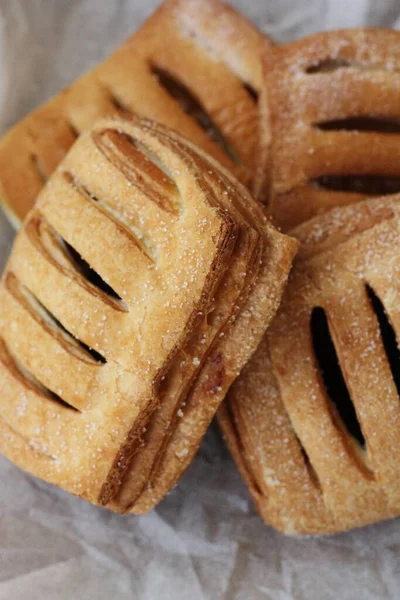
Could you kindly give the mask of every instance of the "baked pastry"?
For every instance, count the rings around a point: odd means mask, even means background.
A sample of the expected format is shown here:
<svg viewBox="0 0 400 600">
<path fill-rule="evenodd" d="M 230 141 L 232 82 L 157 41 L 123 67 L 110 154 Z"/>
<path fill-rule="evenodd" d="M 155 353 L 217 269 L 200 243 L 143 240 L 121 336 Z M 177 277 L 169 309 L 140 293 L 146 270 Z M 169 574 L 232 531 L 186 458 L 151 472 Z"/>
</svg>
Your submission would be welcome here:
<svg viewBox="0 0 400 600">
<path fill-rule="evenodd" d="M 275 223 L 287 231 L 315 215 L 336 206 L 349 204 L 369 197 L 400 192 L 400 168 L 396 158 L 400 149 L 398 97 L 400 82 L 397 66 L 400 59 L 400 33 L 394 30 L 374 29 L 355 29 L 320 33 L 281 47 L 269 50 L 265 74 L 268 102 L 261 110 L 267 133 L 272 129 L 271 161 L 266 176 L 269 192 L 269 209 Z"/>
<path fill-rule="evenodd" d="M 3 392 L 0 402 L 0 451 L 22 468 L 92 502 L 120 511 L 149 509 L 172 487 L 194 456 L 207 427 L 227 389 L 258 344 L 278 304 L 297 243 L 272 229 L 262 210 L 241 185 L 182 138 L 153 123 L 108 118 L 81 135 L 48 182 L 17 238 L 0 287 L 0 378 Z"/>
<path fill-rule="evenodd" d="M 15 225 L 26 215 L 46 181 L 79 134 L 94 124 L 98 118 L 117 113 L 126 117 L 133 114 L 160 122 L 178 131 L 230 169 L 249 187 L 256 185 L 254 166 L 258 143 L 259 127 L 257 99 L 262 80 L 261 49 L 269 45 L 262 34 L 233 9 L 216 0 L 167 0 L 133 37 L 128 40 L 107 60 L 25 118 L 6 134 L 0 142 L 0 197 L 8 214 Z"/>
<path fill-rule="evenodd" d="M 398 457 L 400 450 L 400 357 L 399 352 L 400 194 L 339 208 L 311 220 L 292 232 L 301 243 L 280 308 L 257 351 L 231 389 L 218 415 L 224 435 L 262 518 L 278 530 L 288 534 L 316 534 L 338 532 L 400 515 L 400 468 Z"/>
</svg>

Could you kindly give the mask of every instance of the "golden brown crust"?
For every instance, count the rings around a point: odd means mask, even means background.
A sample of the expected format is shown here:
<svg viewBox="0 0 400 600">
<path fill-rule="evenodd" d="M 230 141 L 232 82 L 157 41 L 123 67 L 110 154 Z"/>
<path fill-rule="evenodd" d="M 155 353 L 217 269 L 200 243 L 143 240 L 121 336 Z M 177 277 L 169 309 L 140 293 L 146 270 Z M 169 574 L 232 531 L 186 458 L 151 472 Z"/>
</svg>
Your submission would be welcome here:
<svg viewBox="0 0 400 600">
<path fill-rule="evenodd" d="M 280 308 L 257 351 L 230 390 L 224 406 L 219 412 L 219 421 L 231 451 L 245 479 L 262 518 L 280 531 L 290 534 L 330 533 L 361 526 L 398 515 L 400 511 L 399 471 L 397 457 L 400 447 L 400 409 L 398 388 L 392 372 L 397 349 L 389 349 L 390 336 L 399 335 L 399 286 L 400 196 L 396 195 L 339 208 L 308 222 L 292 232 L 302 243 Z M 338 359 L 325 355 L 332 342 Z M 320 321 L 322 310 L 327 318 L 328 334 Z M 349 395 L 341 388 L 334 390 L 342 376 Z M 393 329 L 392 334 L 383 314 L 384 310 Z M 314 335 L 324 336 L 318 342 Z M 332 372 L 337 381 L 332 384 Z"/>
<path fill-rule="evenodd" d="M 1 337 L 9 354 L 47 388 L 80 412 L 48 400 L 36 390 L 21 417 L 18 396 L 25 394 L 25 388 L 2 363 L 1 374 L 11 395 L 16 394 L 15 402 L 3 396 L 1 411 L 3 420 L 56 460 L 34 461 L 29 445 L 24 453 L 14 457 L 14 446 L 7 446 L 2 450 L 23 467 L 92 501 L 105 502 L 115 490 L 124 467 L 124 444 L 127 439 L 137 438 L 155 404 L 154 386 L 191 330 L 199 312 L 208 304 L 214 280 L 220 278 L 228 265 L 236 236 L 236 225 L 230 217 L 210 204 L 208 195 L 202 190 L 197 173 L 190 171 L 182 161 L 144 128 L 133 123 L 108 121 L 101 123 L 92 131 L 82 135 L 44 190 L 37 205 L 17 239 L 1 285 Z M 68 269 L 76 272 L 73 279 L 64 267 L 67 252 L 65 243 L 82 257 L 119 296 L 126 309 L 118 309 L 103 301 L 101 294 L 91 294 L 70 254 Z M 158 170 L 158 176 L 125 153 L 125 162 L 130 171 L 129 176 L 114 159 L 121 159 L 119 148 L 110 142 L 110 132 L 120 136 L 130 145 L 147 143 L 171 176 Z M 74 346 L 74 336 L 103 355 L 107 363 L 99 363 L 85 350 L 85 360 L 71 351 Z M 32 235 L 30 224 L 37 219 L 44 221 L 45 229 L 36 237 Z M 155 192 L 164 188 L 170 204 L 163 207 L 155 199 Z M 54 232 L 59 248 L 51 249 L 46 229 Z M 67 336 L 51 314 L 71 333 Z M 87 469 L 87 460 L 94 462 L 95 468 Z M 113 464 L 120 453 L 120 465 Z M 64 260 L 58 257 L 64 250 Z"/>
<path fill-rule="evenodd" d="M 272 129 L 271 159 L 264 183 L 269 190 L 269 210 L 274 221 L 286 231 L 306 220 L 333 207 L 349 204 L 370 196 L 377 196 L 400 191 L 400 172 L 396 158 L 400 145 L 397 101 L 400 78 L 397 66 L 400 58 L 400 35 L 398 31 L 366 28 L 319 33 L 287 45 L 270 50 L 265 61 L 265 92 L 262 97 L 261 115 L 267 129 Z M 262 99 L 268 97 L 268 106 Z"/>
<path fill-rule="evenodd" d="M 222 397 L 262 334 L 275 309 L 297 244 L 271 228 L 261 208 L 234 179 L 177 135 L 151 123 L 108 118 L 82 134 L 45 187 L 17 238 L 0 287 L 0 378 L 6 391 L 0 403 L 1 451 L 22 468 L 84 498 L 120 511 L 128 510 L 151 481 L 151 501 L 140 500 L 141 511 L 151 508 L 177 481 L 193 456 Z M 245 346 L 236 359 L 223 337 Z M 246 309 L 252 311 L 239 337 L 235 329 Z M 216 353 L 225 375 L 213 381 Z M 185 456 L 177 450 L 183 429 L 188 450 Z M 208 392 L 203 379 L 209 375 Z M 265 248 L 269 261 L 261 258 Z M 268 301 L 261 296 L 269 289 Z"/>
<path fill-rule="evenodd" d="M 219 329 L 219 334 L 203 367 L 183 403 L 181 409 L 182 415 L 170 437 L 164 453 L 158 459 L 155 471 L 147 484 L 147 488 L 133 507 L 133 512 L 142 513 L 151 509 L 179 479 L 194 457 L 199 447 L 198 441 L 210 423 L 229 387 L 256 349 L 266 328 L 277 310 L 293 257 L 297 249 L 296 242 L 279 234 L 269 223 L 261 206 L 252 200 L 245 188 L 239 185 L 227 171 L 216 170 L 217 165 L 187 142 L 188 152 L 200 171 L 205 173 L 210 187 L 225 200 L 227 209 L 235 212 L 238 219 L 247 222 L 258 235 L 256 261 L 242 276 L 242 290 L 234 305 L 236 309 L 226 329 Z M 236 276 L 233 280 L 227 278 L 221 283 L 225 288 L 238 287 L 240 279 Z M 213 314 L 217 327 L 220 319 L 215 306 Z"/>
<path fill-rule="evenodd" d="M 230 169 L 249 186 L 255 185 L 254 166 L 258 143 L 259 127 L 257 103 L 251 93 L 258 94 L 261 88 L 261 51 L 271 44 L 238 13 L 216 0 L 167 0 L 134 36 L 130 39 L 107 60 L 25 118 L 6 134 L 0 142 L 0 197 L 14 225 L 21 220 L 32 206 L 43 185 L 70 147 L 79 133 L 91 127 L 98 118 L 117 113 L 126 116 L 132 114 L 158 121 L 178 131 Z"/>
</svg>

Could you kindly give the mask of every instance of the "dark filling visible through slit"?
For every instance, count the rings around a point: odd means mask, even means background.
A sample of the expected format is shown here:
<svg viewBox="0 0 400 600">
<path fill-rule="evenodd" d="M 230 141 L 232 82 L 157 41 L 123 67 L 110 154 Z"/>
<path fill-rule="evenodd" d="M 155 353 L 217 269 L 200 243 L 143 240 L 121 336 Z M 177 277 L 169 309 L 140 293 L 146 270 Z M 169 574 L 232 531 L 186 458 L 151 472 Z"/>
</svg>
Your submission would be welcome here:
<svg viewBox="0 0 400 600">
<path fill-rule="evenodd" d="M 328 57 L 308 66 L 305 72 L 308 74 L 323 73 L 332 72 L 342 68 L 347 68 L 355 65 L 348 59 L 339 57 L 335 58 Z"/>
<path fill-rule="evenodd" d="M 82 257 L 69 243 L 63 240 L 66 249 L 72 261 L 79 272 L 84 276 L 87 281 L 118 301 L 122 301 L 122 298 L 116 293 L 114 289 L 105 282 L 101 277 Z"/>
<path fill-rule="evenodd" d="M 46 397 L 69 409 L 79 412 L 76 408 L 66 402 L 58 395 L 45 386 L 18 360 L 11 354 L 4 341 L 0 337 L 0 358 L 9 371 L 26 387 L 41 395 Z"/>
<path fill-rule="evenodd" d="M 258 103 L 259 95 L 257 91 L 250 85 L 247 83 L 243 83 L 243 86 L 246 91 L 250 97 L 256 104 Z"/>
<path fill-rule="evenodd" d="M 97 363 L 103 364 L 107 362 L 103 356 L 70 333 L 63 325 L 40 301 L 25 285 L 21 284 L 12 272 L 8 272 L 5 278 L 5 285 L 8 290 L 21 305 L 26 310 L 43 326 L 58 338 L 61 343 L 68 343 L 68 350 L 72 352 L 77 351 L 82 353 L 80 356 L 93 358 Z"/>
<path fill-rule="evenodd" d="M 98 352 L 77 338 L 67 330 L 59 320 L 42 305 L 41 306 L 42 308 L 47 314 L 55 326 L 67 336 L 74 340 L 80 347 L 84 351 L 91 355 L 93 359 L 97 362 L 104 364 L 108 361 Z M 40 303 L 37 299 L 35 300 Z"/>
<path fill-rule="evenodd" d="M 69 121 L 68 120 L 67 125 L 71 133 L 72 137 L 76 138 L 75 139 L 79 137 L 80 133 L 73 124 Z"/>
<path fill-rule="evenodd" d="M 395 332 L 386 313 L 385 309 L 379 297 L 375 293 L 373 289 L 367 284 L 366 286 L 366 290 L 372 306 L 378 320 L 382 339 L 391 370 L 392 376 L 396 386 L 398 393 L 400 397 L 400 351 Z"/>
<path fill-rule="evenodd" d="M 372 196 L 378 196 L 382 195 L 395 194 L 400 192 L 400 177 L 389 177 L 377 175 L 324 175 L 311 180 L 320 187 L 334 191 L 356 193 Z"/>
<path fill-rule="evenodd" d="M 314 126 L 321 130 L 330 131 L 355 131 L 364 132 L 387 133 L 395 134 L 400 133 L 400 120 L 396 120 L 382 117 L 352 117 L 344 119 L 330 120 L 328 121 L 315 123 Z"/>
<path fill-rule="evenodd" d="M 108 90 L 111 103 L 112 103 L 116 110 L 121 116 L 126 117 L 131 117 L 133 114 L 131 110 L 126 107 L 114 93 L 110 90 Z"/>
<path fill-rule="evenodd" d="M 128 312 L 128 307 L 115 291 L 109 286 L 98 276 L 101 281 L 94 280 L 93 273 L 97 275 L 93 270 L 53 227 L 50 225 L 40 213 L 35 213 L 26 225 L 25 229 L 26 233 L 31 241 L 46 258 L 46 259 L 55 264 L 65 272 L 65 268 L 69 277 L 72 273 L 78 273 L 87 282 L 92 285 L 84 287 L 91 293 L 98 295 L 98 291 L 103 292 L 100 297 L 104 301 L 114 308 L 121 311 Z M 81 280 L 78 281 L 82 284 Z"/>
<path fill-rule="evenodd" d="M 193 94 L 185 85 L 165 70 L 155 65 L 152 65 L 152 72 L 155 77 L 161 86 L 165 89 L 167 93 L 177 101 L 186 114 L 190 115 L 202 128 L 213 141 L 217 143 L 229 158 L 236 164 L 240 162 L 236 152 L 229 142 L 225 138 L 222 133 L 196 97 Z"/>
<path fill-rule="evenodd" d="M 365 440 L 343 375 L 332 338 L 329 330 L 328 321 L 324 310 L 320 307 L 315 307 L 312 312 L 311 321 L 310 325 L 314 351 L 326 391 L 328 395 L 334 404 L 341 419 L 345 427 L 352 437 L 356 439 L 364 449 L 365 447 Z"/>
</svg>

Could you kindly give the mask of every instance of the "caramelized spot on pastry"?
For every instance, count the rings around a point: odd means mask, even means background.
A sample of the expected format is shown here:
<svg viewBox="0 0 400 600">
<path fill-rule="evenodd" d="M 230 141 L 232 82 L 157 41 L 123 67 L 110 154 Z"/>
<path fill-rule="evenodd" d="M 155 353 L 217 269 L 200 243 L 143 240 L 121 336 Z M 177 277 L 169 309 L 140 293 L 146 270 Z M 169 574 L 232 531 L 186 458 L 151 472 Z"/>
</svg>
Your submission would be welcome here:
<svg viewBox="0 0 400 600">
<path fill-rule="evenodd" d="M 226 367 L 221 353 L 219 353 L 209 358 L 209 374 L 207 378 L 202 385 L 202 389 L 205 394 L 213 394 L 217 393 L 221 390 L 223 386 L 226 373 Z"/>
<path fill-rule="evenodd" d="M 381 133 L 390 133 L 395 134 L 400 133 L 400 120 L 391 119 L 383 117 L 367 116 L 363 117 L 353 117 L 342 119 L 332 120 L 314 123 L 314 126 L 321 130 L 346 131 L 355 131 Z"/>
<path fill-rule="evenodd" d="M 190 115 L 207 134 L 213 141 L 217 143 L 234 164 L 241 164 L 236 152 L 232 146 L 222 133 L 209 114 L 188 87 L 167 71 L 153 64 L 151 68 L 153 74 L 161 86 L 165 89 L 167 93 L 177 101 L 186 114 Z"/>
<path fill-rule="evenodd" d="M 326 391 L 329 397 L 335 406 L 339 416 L 345 427 L 351 436 L 357 440 L 364 449 L 365 441 L 350 394 L 347 387 L 329 329 L 328 321 L 324 309 L 320 307 L 315 307 L 312 312 L 310 325 L 314 351 Z"/>
<path fill-rule="evenodd" d="M 327 57 L 315 63 L 310 65 L 306 70 L 306 74 L 324 73 L 331 72 L 335 71 L 339 69 L 355 66 L 354 62 L 348 59 L 340 57 L 335 58 Z"/>
<path fill-rule="evenodd" d="M 378 196 L 390 194 L 395 194 L 400 192 L 400 177 L 391 177 L 376 175 L 323 175 L 312 180 L 318 186 L 329 190 L 336 191 L 363 194 L 374 196 Z"/>
<path fill-rule="evenodd" d="M 366 290 L 372 306 L 378 320 L 382 339 L 391 370 L 392 376 L 396 386 L 398 393 L 400 397 L 400 350 L 395 331 L 386 312 L 383 304 L 370 285 L 366 284 Z"/>
<path fill-rule="evenodd" d="M 33 318 L 45 329 L 55 337 L 60 344 L 64 346 L 66 350 L 85 362 L 95 363 L 100 365 L 106 363 L 106 359 L 102 355 L 79 340 L 65 328 L 62 324 L 38 299 L 26 286 L 22 284 L 12 272 L 7 272 L 5 280 L 5 285 L 8 291 L 21 306 L 30 313 Z"/>
<path fill-rule="evenodd" d="M 171 175 L 157 156 L 137 140 L 125 133 L 112 129 L 108 129 L 101 132 L 93 132 L 93 139 L 97 146 L 116 168 L 120 170 L 130 182 L 142 190 L 150 200 L 154 201 L 160 208 L 177 217 L 183 211 L 179 191 Z"/>
<path fill-rule="evenodd" d="M 0 338 L 0 360 L 13 376 L 17 379 L 27 388 L 69 409 L 79 412 L 79 410 L 66 402 L 58 395 L 45 386 L 13 355 L 2 338 Z"/>
</svg>

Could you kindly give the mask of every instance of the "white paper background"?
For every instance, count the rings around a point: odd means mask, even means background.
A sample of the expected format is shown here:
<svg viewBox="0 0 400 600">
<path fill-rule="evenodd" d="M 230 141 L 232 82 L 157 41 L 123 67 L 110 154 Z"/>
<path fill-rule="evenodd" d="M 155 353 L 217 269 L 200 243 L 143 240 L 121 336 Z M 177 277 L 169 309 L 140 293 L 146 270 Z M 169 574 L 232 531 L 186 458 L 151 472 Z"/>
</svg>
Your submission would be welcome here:
<svg viewBox="0 0 400 600">
<path fill-rule="evenodd" d="M 176 490 L 152 513 L 143 517 L 121 517 L 91 506 L 28 476 L 0 457 L 0 600 L 101 600 L 105 599 L 174 600 L 232 599 L 249 600 L 398 600 L 400 596 L 400 519 L 340 536 L 302 540 L 285 538 L 264 526 L 255 514 L 246 491 L 216 431 L 212 428 L 203 444 L 200 454 Z M 152 0 L 0 0 L 0 131 L 4 130 L 28 111 L 106 56 L 139 25 L 158 3 Z M 317 30 L 366 24 L 384 26 L 400 26 L 400 8 L 398 0 L 269 0 L 235 0 L 235 4 L 279 41 L 288 41 Z M 0 264 L 4 263 L 10 246 L 12 230 L 0 215 Z"/>
</svg>

